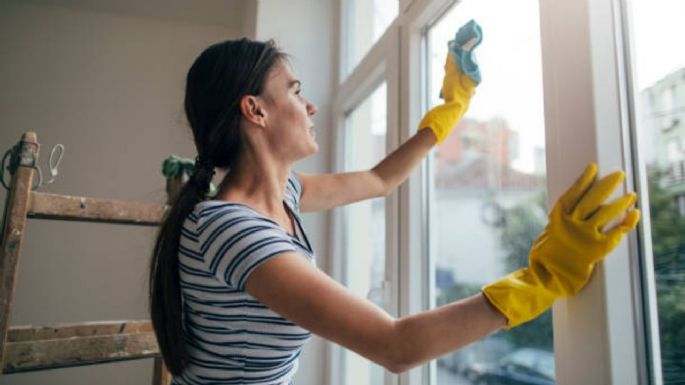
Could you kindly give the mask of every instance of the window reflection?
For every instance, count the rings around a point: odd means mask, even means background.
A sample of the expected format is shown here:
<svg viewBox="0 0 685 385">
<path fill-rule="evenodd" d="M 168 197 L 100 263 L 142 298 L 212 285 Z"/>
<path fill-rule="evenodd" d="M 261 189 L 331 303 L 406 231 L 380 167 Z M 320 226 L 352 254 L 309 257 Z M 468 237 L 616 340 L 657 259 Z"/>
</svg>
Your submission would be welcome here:
<svg viewBox="0 0 685 385">
<path fill-rule="evenodd" d="M 431 244 L 431 257 L 434 261 L 435 306 L 439 306 L 478 293 L 483 285 L 527 264 L 528 252 L 533 242 L 546 223 L 547 204 L 545 177 L 544 126 L 538 2 L 513 2 L 505 0 L 466 0 L 449 10 L 427 33 L 429 73 L 428 86 L 429 106 L 438 104 L 447 44 L 459 27 L 474 18 L 483 28 L 484 40 L 476 51 L 483 78 L 466 116 L 461 120 L 447 139 L 434 152 L 432 158 L 433 186 L 430 212 Z M 554 384 L 554 364 L 551 310 L 536 320 L 506 332 L 499 332 L 483 340 L 440 358 L 437 362 L 437 384 Z"/>
</svg>

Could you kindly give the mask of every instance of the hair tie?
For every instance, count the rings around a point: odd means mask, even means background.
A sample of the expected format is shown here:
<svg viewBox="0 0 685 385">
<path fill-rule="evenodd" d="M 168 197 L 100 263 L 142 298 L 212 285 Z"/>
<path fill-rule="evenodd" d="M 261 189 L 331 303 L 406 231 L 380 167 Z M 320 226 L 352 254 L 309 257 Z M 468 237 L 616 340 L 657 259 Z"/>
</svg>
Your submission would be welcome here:
<svg viewBox="0 0 685 385">
<path fill-rule="evenodd" d="M 195 165 L 194 163 L 195 170 L 202 170 L 213 173 L 212 174 L 213 176 L 214 172 L 214 168 L 215 168 L 212 162 L 205 158 L 198 156 L 195 159 Z"/>
</svg>

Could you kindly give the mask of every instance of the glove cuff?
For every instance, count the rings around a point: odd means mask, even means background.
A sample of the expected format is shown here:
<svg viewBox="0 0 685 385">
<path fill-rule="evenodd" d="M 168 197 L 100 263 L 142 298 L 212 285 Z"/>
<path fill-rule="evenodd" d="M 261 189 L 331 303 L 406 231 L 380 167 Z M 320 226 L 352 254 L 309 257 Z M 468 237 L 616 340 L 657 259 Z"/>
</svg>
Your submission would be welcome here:
<svg viewBox="0 0 685 385">
<path fill-rule="evenodd" d="M 438 144 L 442 143 L 454 128 L 467 109 L 468 104 L 459 102 L 448 102 L 435 107 L 426 113 L 419 124 L 419 129 L 430 128 L 436 136 Z"/>
<path fill-rule="evenodd" d="M 551 307 L 557 297 L 556 295 L 545 288 L 528 268 L 524 268 L 516 271 L 493 283 L 487 285 L 482 288 L 483 293 L 490 303 L 504 315 L 507 319 L 507 324 L 505 330 L 512 328 L 537 317 Z"/>
</svg>

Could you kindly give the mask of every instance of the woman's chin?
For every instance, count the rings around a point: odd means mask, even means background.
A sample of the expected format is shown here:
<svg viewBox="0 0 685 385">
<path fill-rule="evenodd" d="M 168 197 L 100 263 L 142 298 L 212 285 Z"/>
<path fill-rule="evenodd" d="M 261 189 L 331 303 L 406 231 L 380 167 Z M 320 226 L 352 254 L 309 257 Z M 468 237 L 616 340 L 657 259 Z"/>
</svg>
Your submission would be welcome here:
<svg viewBox="0 0 685 385">
<path fill-rule="evenodd" d="M 317 143 L 313 140 L 310 145 L 308 145 L 304 151 L 300 152 L 300 153 L 297 157 L 296 161 L 304 159 L 315 154 L 319 151 L 319 147 Z"/>
</svg>

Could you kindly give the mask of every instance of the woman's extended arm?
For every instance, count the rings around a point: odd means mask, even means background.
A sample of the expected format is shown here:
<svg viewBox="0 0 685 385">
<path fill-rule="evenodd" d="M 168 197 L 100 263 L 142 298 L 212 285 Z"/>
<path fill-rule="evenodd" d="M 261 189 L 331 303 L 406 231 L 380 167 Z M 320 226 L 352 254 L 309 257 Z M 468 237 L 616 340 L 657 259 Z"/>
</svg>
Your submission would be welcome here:
<svg viewBox="0 0 685 385">
<path fill-rule="evenodd" d="M 636 196 L 632 193 L 608 203 L 604 203 L 623 180 L 623 172 L 616 172 L 596 181 L 597 167 L 593 164 L 588 167 L 581 176 L 561 197 L 550 214 L 550 222 L 531 249 L 528 267 L 518 270 L 491 284 L 485 286 L 481 294 L 428 311 L 399 319 L 394 319 L 368 301 L 357 297 L 314 267 L 303 257 L 295 253 L 285 253 L 269 260 L 257 267 L 247 281 L 246 290 L 269 308 L 314 333 L 340 344 L 385 367 L 392 372 L 400 372 L 473 342 L 504 326 L 513 327 L 533 319 L 552 306 L 555 300 L 578 293 L 587 283 L 595 266 L 619 243 L 625 234 L 634 229 L 639 219 L 639 210 L 632 209 Z M 623 216 L 622 220 L 616 227 L 604 230 L 608 223 Z"/>
<path fill-rule="evenodd" d="M 249 293 L 272 310 L 315 334 L 348 348 L 396 373 L 404 371 L 473 342 L 504 326 L 506 319 L 481 294 L 428 311 L 395 320 L 374 304 L 355 295 L 310 264 L 306 259 L 296 253 L 285 253 L 259 266 L 247 280 L 246 289 Z"/>
<path fill-rule="evenodd" d="M 419 130 L 416 134 L 391 153 L 371 170 L 358 172 L 318 174 L 312 174 L 298 173 L 302 182 L 303 190 L 301 201 L 301 211 L 306 212 L 325 210 L 362 200 L 387 195 L 400 185 L 436 143 L 436 138 L 431 130 Z"/>
</svg>

